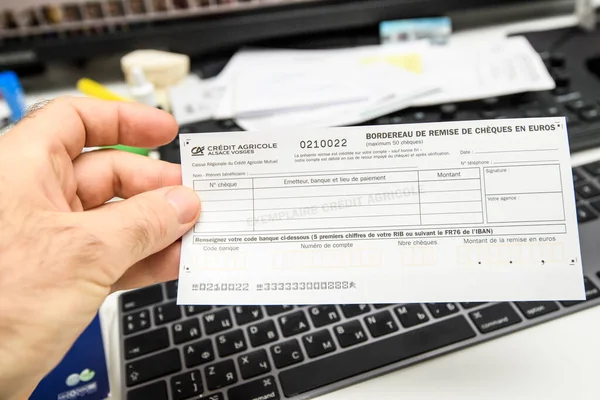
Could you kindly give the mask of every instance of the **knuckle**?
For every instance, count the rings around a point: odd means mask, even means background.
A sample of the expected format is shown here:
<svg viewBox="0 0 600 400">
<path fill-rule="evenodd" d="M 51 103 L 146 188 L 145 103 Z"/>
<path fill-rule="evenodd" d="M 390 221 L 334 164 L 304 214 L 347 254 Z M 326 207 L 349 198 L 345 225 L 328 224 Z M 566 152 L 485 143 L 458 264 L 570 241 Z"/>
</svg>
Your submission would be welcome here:
<svg viewBox="0 0 600 400">
<path fill-rule="evenodd" d="M 132 224 L 127 229 L 135 251 L 141 253 L 149 253 L 156 243 L 160 241 L 163 237 L 168 237 L 170 232 L 169 225 L 164 214 L 159 211 L 148 199 L 136 199 L 134 206 L 137 210 L 137 214 Z"/>
</svg>

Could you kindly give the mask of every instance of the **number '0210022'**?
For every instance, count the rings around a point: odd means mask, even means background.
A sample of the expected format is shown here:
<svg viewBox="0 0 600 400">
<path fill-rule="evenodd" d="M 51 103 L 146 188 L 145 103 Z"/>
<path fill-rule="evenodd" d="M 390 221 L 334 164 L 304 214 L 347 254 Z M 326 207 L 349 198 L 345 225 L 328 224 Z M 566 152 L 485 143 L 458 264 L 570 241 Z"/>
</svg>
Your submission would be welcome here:
<svg viewBox="0 0 600 400">
<path fill-rule="evenodd" d="M 335 148 L 347 147 L 347 139 L 322 139 L 318 140 L 304 140 L 300 141 L 300 148 L 305 149 Z"/>
</svg>

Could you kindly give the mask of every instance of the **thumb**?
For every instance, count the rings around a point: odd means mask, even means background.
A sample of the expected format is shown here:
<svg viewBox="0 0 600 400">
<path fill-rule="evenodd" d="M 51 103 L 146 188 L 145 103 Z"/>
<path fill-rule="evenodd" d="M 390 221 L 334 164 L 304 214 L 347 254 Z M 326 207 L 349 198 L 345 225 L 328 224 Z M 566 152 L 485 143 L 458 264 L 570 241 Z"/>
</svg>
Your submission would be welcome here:
<svg viewBox="0 0 600 400">
<path fill-rule="evenodd" d="M 192 190 L 185 187 L 178 186 L 158 189 L 140 194 L 126 200 L 109 203 L 90 212 L 86 212 L 86 225 L 110 250 L 107 255 L 108 259 L 102 261 L 121 267 L 119 272 L 123 272 L 137 262 L 164 249 L 177 240 L 185 233 L 194 226 L 198 219 L 200 211 L 200 201 L 198 195 Z"/>
</svg>

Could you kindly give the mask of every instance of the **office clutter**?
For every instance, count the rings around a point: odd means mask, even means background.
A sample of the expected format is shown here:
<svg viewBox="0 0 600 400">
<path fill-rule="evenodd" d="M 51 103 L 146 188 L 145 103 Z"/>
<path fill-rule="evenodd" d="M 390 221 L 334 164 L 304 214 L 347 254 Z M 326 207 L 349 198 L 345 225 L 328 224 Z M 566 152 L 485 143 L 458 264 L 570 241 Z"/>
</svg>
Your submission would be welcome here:
<svg viewBox="0 0 600 400">
<path fill-rule="evenodd" d="M 26 109 L 26 104 L 22 86 L 18 77 L 13 71 L 4 71 L 0 73 L 0 93 L 2 97 L 6 102 L 8 106 L 10 114 L 8 118 L 9 122 L 15 122 L 21 119 Z"/>
<path fill-rule="evenodd" d="M 155 50 L 136 50 L 126 55 L 121 58 L 121 68 L 125 78 L 129 85 L 133 85 L 136 79 L 134 71 L 137 68 L 141 69 L 147 78 L 157 89 L 161 90 L 178 83 L 189 74 L 190 68 L 190 60 L 187 55 Z"/>
<path fill-rule="evenodd" d="M 238 125 L 247 130 L 268 129 L 298 126 L 309 127 L 327 127 L 359 124 L 406 108 L 482 99 L 524 92 L 554 89 L 555 84 L 539 55 L 524 37 L 501 37 L 490 42 L 450 40 L 445 46 L 426 40 L 333 50 L 286 50 L 244 49 L 236 53 L 218 76 L 209 80 L 194 79 L 169 89 L 169 99 L 174 115 L 181 124 L 206 119 L 234 119 Z"/>
<path fill-rule="evenodd" d="M 42 379 L 28 400 L 69 399 L 92 400 L 104 400 L 109 398 L 111 389 L 109 378 L 109 368 L 107 364 L 106 350 L 108 346 L 104 341 L 102 333 L 102 322 L 99 314 L 94 319 L 80 335 L 58 365 Z"/>
</svg>

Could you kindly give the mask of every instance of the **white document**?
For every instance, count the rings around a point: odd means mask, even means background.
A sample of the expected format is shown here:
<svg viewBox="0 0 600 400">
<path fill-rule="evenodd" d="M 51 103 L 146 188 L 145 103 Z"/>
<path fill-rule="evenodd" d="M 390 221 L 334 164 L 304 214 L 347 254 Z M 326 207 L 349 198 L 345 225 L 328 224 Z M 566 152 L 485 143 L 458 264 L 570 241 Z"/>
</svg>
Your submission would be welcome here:
<svg viewBox="0 0 600 400">
<path fill-rule="evenodd" d="M 441 86 L 441 91 L 430 96 L 426 96 L 416 100 L 413 106 L 424 106 L 474 100 L 533 91 L 551 90 L 555 88 L 555 83 L 540 56 L 525 37 L 518 36 L 475 43 L 471 41 L 466 43 L 451 43 L 445 46 L 432 47 L 429 51 L 423 53 L 423 63 L 426 76 Z"/>
<path fill-rule="evenodd" d="M 203 203 L 199 222 L 183 239 L 177 301 L 181 304 L 292 304 L 377 303 L 585 299 L 565 118 L 543 118 L 402 125 L 193 134 L 180 136 L 183 184 L 195 189 Z"/>
<path fill-rule="evenodd" d="M 330 59 L 319 56 L 294 56 L 290 55 L 273 62 L 266 60 L 251 71 L 244 69 L 234 77 L 233 83 L 234 116 L 238 118 L 268 115 L 274 112 L 302 109 L 307 109 L 336 104 L 344 104 L 363 101 L 369 98 L 369 89 L 362 80 L 361 70 L 338 59 Z"/>
<path fill-rule="evenodd" d="M 421 53 L 430 46 L 426 41 L 408 44 L 384 46 L 366 46 L 347 49 L 325 50 L 259 50 L 255 49 L 240 51 L 233 57 L 218 77 L 219 84 L 223 86 L 223 96 L 213 115 L 218 119 L 235 118 L 244 129 L 262 129 L 272 127 L 301 126 L 335 126 L 359 123 L 409 106 L 414 98 L 439 90 L 438 84 L 422 77 Z"/>
</svg>

